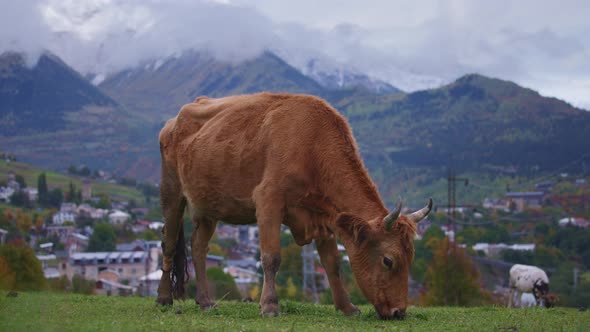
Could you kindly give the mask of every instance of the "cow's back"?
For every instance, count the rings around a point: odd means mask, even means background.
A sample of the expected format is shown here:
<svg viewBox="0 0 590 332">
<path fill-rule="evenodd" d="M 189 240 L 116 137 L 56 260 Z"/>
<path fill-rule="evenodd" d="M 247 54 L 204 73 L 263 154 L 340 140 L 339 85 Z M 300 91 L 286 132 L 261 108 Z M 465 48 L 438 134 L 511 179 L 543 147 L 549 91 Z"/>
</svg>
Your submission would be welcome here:
<svg viewBox="0 0 590 332">
<path fill-rule="evenodd" d="M 548 278 L 545 272 L 541 269 L 535 266 L 524 265 L 520 264 L 515 264 L 510 270 L 510 285 L 520 290 L 528 292 L 532 292 L 534 284 L 537 280 L 541 280 L 548 284 L 549 282 Z"/>
<path fill-rule="evenodd" d="M 282 174 L 305 174 L 309 169 L 309 163 L 313 162 L 312 149 L 321 139 L 322 129 L 326 129 L 324 121 L 333 121 L 332 117 L 340 117 L 320 99 L 308 96 L 264 93 L 253 95 L 237 96 L 215 99 L 198 97 L 197 102 L 183 106 L 173 124 L 169 125 L 174 148 L 174 157 L 183 192 L 192 206 L 203 213 L 212 217 L 241 223 L 254 222 L 254 203 L 252 199 L 252 193 L 255 187 L 260 184 L 265 173 L 270 169 L 280 168 Z M 280 186 L 283 179 L 278 179 L 274 185 Z"/>
</svg>

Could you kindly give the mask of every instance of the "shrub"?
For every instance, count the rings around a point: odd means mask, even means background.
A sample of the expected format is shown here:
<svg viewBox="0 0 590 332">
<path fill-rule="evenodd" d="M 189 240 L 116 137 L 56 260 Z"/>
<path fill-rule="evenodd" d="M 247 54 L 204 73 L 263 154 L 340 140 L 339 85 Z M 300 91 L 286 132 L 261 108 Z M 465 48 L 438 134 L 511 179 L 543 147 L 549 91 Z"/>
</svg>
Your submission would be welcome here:
<svg viewBox="0 0 590 332">
<path fill-rule="evenodd" d="M 31 290 L 35 291 L 45 289 L 47 284 L 45 279 L 40 261 L 36 257 L 32 249 L 23 241 L 19 240 L 6 245 L 0 246 L 0 286 L 5 289 L 14 290 Z"/>
</svg>

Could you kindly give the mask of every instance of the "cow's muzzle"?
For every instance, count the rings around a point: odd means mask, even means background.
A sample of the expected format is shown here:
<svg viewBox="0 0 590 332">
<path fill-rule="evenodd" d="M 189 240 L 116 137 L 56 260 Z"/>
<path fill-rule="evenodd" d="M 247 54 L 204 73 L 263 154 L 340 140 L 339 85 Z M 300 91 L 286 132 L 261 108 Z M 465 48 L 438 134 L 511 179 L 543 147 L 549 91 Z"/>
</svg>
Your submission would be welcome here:
<svg viewBox="0 0 590 332">
<path fill-rule="evenodd" d="M 388 313 L 384 313 L 378 312 L 379 318 L 383 320 L 400 320 L 405 318 L 406 314 L 406 310 L 404 309 L 392 308 Z"/>
</svg>

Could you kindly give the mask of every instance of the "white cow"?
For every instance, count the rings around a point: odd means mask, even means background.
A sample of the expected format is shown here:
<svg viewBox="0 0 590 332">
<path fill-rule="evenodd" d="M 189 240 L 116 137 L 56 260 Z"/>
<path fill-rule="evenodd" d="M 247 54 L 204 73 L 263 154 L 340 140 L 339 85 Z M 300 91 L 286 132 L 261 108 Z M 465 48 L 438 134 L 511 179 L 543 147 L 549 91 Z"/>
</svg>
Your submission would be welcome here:
<svg viewBox="0 0 590 332">
<path fill-rule="evenodd" d="M 508 302 L 508 306 L 512 308 L 514 296 L 517 294 L 519 301 L 522 293 L 532 293 L 535 299 L 536 304 L 539 305 L 544 306 L 544 296 L 548 294 L 549 290 L 549 280 L 545 272 L 541 269 L 534 266 L 515 264 L 510 270 L 510 278 L 509 282 L 510 292 Z"/>
</svg>

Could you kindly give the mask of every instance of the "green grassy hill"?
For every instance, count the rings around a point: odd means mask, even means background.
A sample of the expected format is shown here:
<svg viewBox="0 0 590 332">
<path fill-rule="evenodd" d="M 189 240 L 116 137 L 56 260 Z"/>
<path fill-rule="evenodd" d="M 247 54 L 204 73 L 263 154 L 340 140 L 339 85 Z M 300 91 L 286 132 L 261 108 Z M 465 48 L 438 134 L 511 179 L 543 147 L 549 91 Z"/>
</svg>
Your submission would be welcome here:
<svg viewBox="0 0 590 332">
<path fill-rule="evenodd" d="M 7 162 L 0 159 L 0 180 L 5 180 L 10 172 L 23 176 L 28 186 L 35 188 L 37 187 L 37 179 L 40 174 L 44 172 L 47 178 L 47 182 L 50 187 L 57 187 L 61 188 L 63 192 L 68 192 L 70 182 L 74 184 L 78 190 L 82 185 L 82 178 L 80 177 L 62 174 L 56 172 L 43 170 L 39 168 L 23 163 L 17 162 Z M 134 188 L 92 179 L 91 183 L 93 195 L 105 194 L 116 200 L 123 201 L 127 201 L 132 199 L 139 203 L 144 202 L 145 198 L 141 192 Z"/>
<path fill-rule="evenodd" d="M 295 302 L 281 302 L 281 316 L 277 318 L 260 318 L 257 303 L 220 302 L 218 308 L 204 313 L 190 300 L 176 304 L 171 308 L 155 307 L 154 298 L 129 298 L 98 296 L 70 295 L 43 292 L 37 293 L 19 293 L 17 297 L 6 297 L 5 292 L 0 292 L 0 323 L 5 331 L 31 330 L 36 331 L 178 331 L 369 331 L 374 330 L 397 331 L 403 330 L 420 331 L 587 331 L 590 326 L 590 312 L 557 307 L 552 309 L 533 308 L 529 309 L 510 309 L 499 307 L 453 308 L 448 307 L 420 308 L 409 308 L 406 319 L 401 321 L 380 321 L 371 307 L 361 306 L 362 314 L 355 317 L 344 317 L 331 306 L 306 304 Z"/>
</svg>

